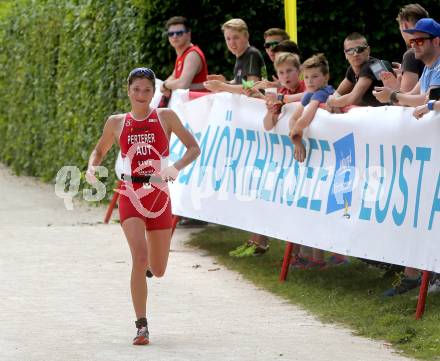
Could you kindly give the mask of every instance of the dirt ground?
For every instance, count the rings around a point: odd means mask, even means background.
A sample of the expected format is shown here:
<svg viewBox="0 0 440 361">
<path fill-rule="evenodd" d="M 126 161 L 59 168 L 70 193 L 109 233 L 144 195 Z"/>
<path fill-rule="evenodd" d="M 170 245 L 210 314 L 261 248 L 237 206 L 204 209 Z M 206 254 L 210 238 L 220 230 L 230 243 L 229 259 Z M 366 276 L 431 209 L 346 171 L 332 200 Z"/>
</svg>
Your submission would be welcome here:
<svg viewBox="0 0 440 361">
<path fill-rule="evenodd" d="M 105 361 L 168 360 L 209 361 L 224 360 L 285 360 L 318 361 L 335 360 L 366 361 L 409 360 L 398 355 L 382 342 L 355 336 L 348 330 L 338 326 L 323 324 L 304 311 L 265 291 L 258 289 L 235 273 L 225 269 L 200 251 L 184 246 L 191 231 L 178 229 L 173 239 L 168 269 L 164 278 L 148 280 L 150 296 L 148 311 L 151 341 L 149 346 L 132 346 L 131 341 L 135 334 L 134 318 L 129 289 L 130 255 L 119 224 L 102 225 L 105 209 L 74 202 L 74 210 L 66 210 L 63 201 L 55 195 L 54 186 L 41 183 L 33 179 L 13 176 L 4 166 L 0 166 L 0 186 L 2 198 L 0 205 L 0 361 L 47 361 L 58 360 L 73 361 L 100 360 Z"/>
</svg>

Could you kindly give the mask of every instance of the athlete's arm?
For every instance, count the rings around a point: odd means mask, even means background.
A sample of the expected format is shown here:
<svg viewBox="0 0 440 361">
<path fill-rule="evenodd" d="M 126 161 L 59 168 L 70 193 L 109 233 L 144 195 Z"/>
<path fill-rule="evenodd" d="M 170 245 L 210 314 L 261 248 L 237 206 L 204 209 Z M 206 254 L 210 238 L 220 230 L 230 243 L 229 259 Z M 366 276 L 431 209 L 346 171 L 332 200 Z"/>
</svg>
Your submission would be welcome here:
<svg viewBox="0 0 440 361">
<path fill-rule="evenodd" d="M 105 156 L 113 145 L 116 135 L 120 129 L 123 119 L 124 115 L 119 114 L 110 116 L 107 120 L 104 127 L 103 132 L 98 142 L 92 152 L 89 158 L 88 165 L 88 169 L 86 175 L 91 182 L 96 181 L 96 179 L 94 175 L 96 166 L 100 165 Z"/>
<path fill-rule="evenodd" d="M 200 153 L 200 149 L 193 135 L 185 128 L 176 114 L 173 110 L 169 109 L 158 109 L 160 117 L 163 122 L 169 138 L 173 132 L 186 147 L 186 151 L 182 157 L 171 166 L 179 171 L 192 162 L 198 157 Z"/>
</svg>

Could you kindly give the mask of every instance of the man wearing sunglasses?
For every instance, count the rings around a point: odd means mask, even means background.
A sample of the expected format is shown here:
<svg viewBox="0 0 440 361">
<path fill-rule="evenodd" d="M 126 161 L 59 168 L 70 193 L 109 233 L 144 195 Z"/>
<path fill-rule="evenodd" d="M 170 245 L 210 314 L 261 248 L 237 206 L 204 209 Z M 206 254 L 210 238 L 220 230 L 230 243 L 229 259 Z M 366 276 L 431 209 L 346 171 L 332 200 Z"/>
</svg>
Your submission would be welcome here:
<svg viewBox="0 0 440 361">
<path fill-rule="evenodd" d="M 264 47 L 266 52 L 272 63 L 274 63 L 277 53 L 284 52 L 296 53 L 299 57 L 299 49 L 296 43 L 290 40 L 288 33 L 284 30 L 280 28 L 270 28 L 264 32 Z M 277 88 L 281 87 L 281 85 L 275 74 L 272 77 L 272 81 L 268 79 L 264 79 L 255 83 L 253 90 L 265 89 L 270 88 Z"/>
<path fill-rule="evenodd" d="M 180 89 L 204 90 L 203 82 L 206 81 L 208 72 L 206 59 L 203 53 L 199 47 L 191 43 L 191 30 L 187 19 L 180 16 L 176 16 L 169 19 L 166 23 L 167 35 L 169 42 L 176 52 L 177 58 L 175 63 L 175 67 L 172 74 L 162 83 L 161 91 L 165 96 L 170 97 L 171 90 Z"/>
<path fill-rule="evenodd" d="M 170 17 L 165 26 L 167 30 L 166 34 L 170 44 L 175 50 L 177 56 L 173 72 L 162 84 L 160 89 L 163 95 L 159 107 L 166 106 L 171 95 L 171 91 L 177 89 L 188 89 L 198 91 L 206 91 L 203 83 L 207 80 L 208 70 L 206 59 L 201 49 L 197 46 L 191 43 L 191 29 L 188 20 L 184 17 L 180 16 Z M 179 226 L 188 227 L 196 227 L 206 225 L 206 222 L 184 217 L 180 217 Z"/>
<path fill-rule="evenodd" d="M 264 32 L 264 47 L 266 52 L 268 56 L 272 62 L 273 63 L 275 59 L 275 53 L 273 52 L 273 48 L 279 44 L 281 42 L 285 40 L 289 40 L 289 36 L 285 30 L 278 28 L 270 28 Z"/>
<path fill-rule="evenodd" d="M 375 99 L 371 92 L 375 86 L 383 85 L 381 81 L 377 79 L 370 67 L 377 59 L 370 57 L 370 48 L 365 37 L 360 34 L 355 32 L 347 36 L 344 41 L 344 50 L 345 56 L 350 65 L 347 70 L 346 75 L 334 95 L 330 96 L 327 101 L 327 105 L 331 107 L 344 107 L 349 105 L 372 106 L 379 106 L 382 104 Z"/>
<path fill-rule="evenodd" d="M 425 65 L 421 60 L 415 58 L 415 49 L 410 46 L 410 42 L 412 35 L 404 31 L 414 28 L 418 20 L 429 17 L 428 12 L 420 4 L 407 4 L 400 9 L 396 20 L 397 20 L 400 32 L 407 48 L 402 58 L 402 63 L 397 65 L 398 67 L 394 69 L 398 75 L 396 78 L 391 72 L 381 72 L 381 78 L 385 86 L 404 93 L 412 90 L 417 83 L 423 72 Z M 397 284 L 384 291 L 382 295 L 386 297 L 391 297 L 405 293 L 421 285 L 420 270 L 409 267 L 405 267 L 404 274 Z M 395 67 L 395 62 L 392 66 Z"/>
<path fill-rule="evenodd" d="M 410 92 L 404 93 L 394 90 L 388 87 L 377 87 L 373 93 L 376 98 L 383 103 L 392 102 L 390 103 L 415 107 L 423 104 L 427 102 L 426 96 L 432 88 L 440 87 L 440 24 L 431 18 L 423 18 L 418 21 L 413 29 L 407 29 L 403 31 L 412 35 L 409 41 L 410 46 L 415 49 L 415 59 L 420 59 L 426 65 L 420 79 L 414 88 Z"/>
</svg>

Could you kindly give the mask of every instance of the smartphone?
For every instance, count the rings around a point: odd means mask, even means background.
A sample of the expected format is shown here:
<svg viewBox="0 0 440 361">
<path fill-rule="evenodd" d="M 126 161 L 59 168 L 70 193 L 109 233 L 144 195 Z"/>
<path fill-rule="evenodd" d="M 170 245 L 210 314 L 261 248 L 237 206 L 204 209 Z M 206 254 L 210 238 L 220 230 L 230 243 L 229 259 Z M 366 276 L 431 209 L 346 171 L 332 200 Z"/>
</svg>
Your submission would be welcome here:
<svg viewBox="0 0 440 361">
<path fill-rule="evenodd" d="M 370 68 L 377 80 L 381 80 L 380 77 L 381 72 L 385 71 L 393 73 L 395 75 L 394 71 L 391 65 L 388 61 L 382 60 L 377 60 L 370 64 Z"/>
<path fill-rule="evenodd" d="M 430 89 L 429 95 L 429 99 L 432 100 L 440 100 L 440 87 L 436 88 L 434 88 Z"/>
</svg>

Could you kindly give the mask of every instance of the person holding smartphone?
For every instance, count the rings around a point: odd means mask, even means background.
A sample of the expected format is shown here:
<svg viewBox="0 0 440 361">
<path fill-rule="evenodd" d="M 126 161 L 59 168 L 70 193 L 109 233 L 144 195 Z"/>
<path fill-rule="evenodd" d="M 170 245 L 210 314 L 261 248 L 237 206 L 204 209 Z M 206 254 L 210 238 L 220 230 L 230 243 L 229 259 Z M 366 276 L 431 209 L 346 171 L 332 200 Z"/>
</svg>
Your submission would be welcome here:
<svg viewBox="0 0 440 361">
<path fill-rule="evenodd" d="M 431 18 L 422 18 L 416 23 L 414 28 L 403 31 L 411 35 L 409 42 L 414 49 L 416 58 L 422 60 L 425 65 L 422 75 L 415 87 L 409 92 L 404 93 L 393 89 L 389 87 L 376 87 L 372 94 L 382 103 L 389 103 L 415 107 L 424 104 L 431 89 L 440 87 L 440 24 Z"/>
<path fill-rule="evenodd" d="M 373 94 L 378 100 L 384 103 L 392 102 L 392 104 L 416 107 L 413 114 L 417 119 L 430 111 L 438 109 L 436 98 L 427 101 L 428 95 L 433 98 L 440 87 L 440 24 L 431 18 L 422 18 L 410 29 L 402 29 L 402 32 L 408 34 L 408 41 L 414 52 L 415 58 L 421 60 L 425 65 L 424 69 L 420 78 L 412 90 L 405 92 L 394 89 L 388 86 L 376 88 Z M 420 277 L 419 270 L 413 268 L 405 267 L 404 276 L 399 284 L 385 291 L 382 295 L 390 297 L 401 294 L 420 286 Z M 430 289 L 431 291 L 436 288 L 440 289 L 440 284 L 437 285 L 439 279 L 434 279 Z"/>
<path fill-rule="evenodd" d="M 378 60 L 370 56 L 370 47 L 365 36 L 355 32 L 348 35 L 344 41 L 344 50 L 345 56 L 350 65 L 347 70 L 345 77 L 338 87 L 335 93 L 329 97 L 326 104 L 330 107 L 335 107 L 340 108 L 351 105 L 368 106 L 380 106 L 381 104 L 371 93 L 374 87 L 383 85 L 382 81 L 378 80 L 371 68 Z"/>
</svg>

